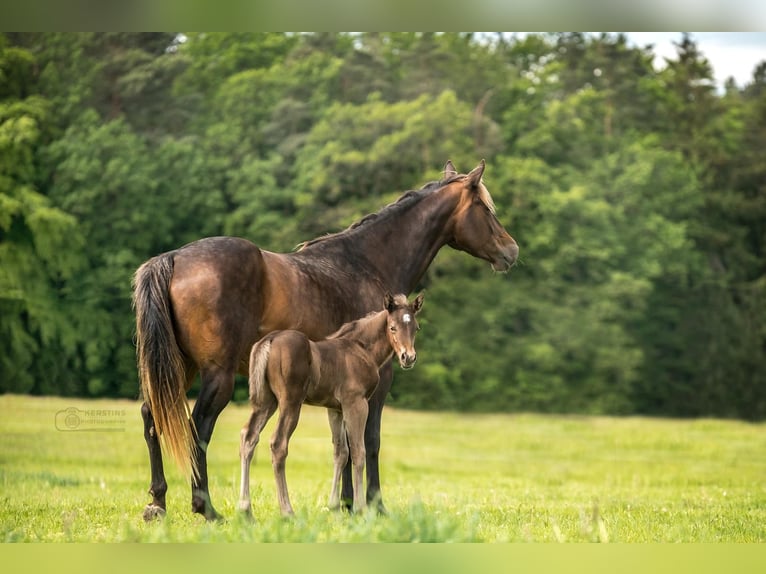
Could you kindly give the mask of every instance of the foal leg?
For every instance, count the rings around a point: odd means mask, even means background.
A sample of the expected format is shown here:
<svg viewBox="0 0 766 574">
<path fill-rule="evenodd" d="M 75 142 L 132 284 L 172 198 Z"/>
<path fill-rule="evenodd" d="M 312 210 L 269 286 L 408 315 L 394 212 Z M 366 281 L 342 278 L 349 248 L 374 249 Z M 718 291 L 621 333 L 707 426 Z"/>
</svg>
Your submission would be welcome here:
<svg viewBox="0 0 766 574">
<path fill-rule="evenodd" d="M 364 437 L 366 456 L 367 488 L 366 498 L 369 505 L 377 500 L 377 510 L 382 514 L 386 514 L 386 510 L 383 504 L 380 489 L 379 466 L 380 435 L 382 412 L 385 400 L 392 385 L 393 375 L 392 361 L 388 361 L 379 371 L 379 383 L 375 391 L 369 400 L 369 412 L 365 428 Z M 343 472 L 342 491 L 342 498 L 345 508 L 350 510 L 354 494 L 352 482 L 352 467 L 350 459 Z"/>
<path fill-rule="evenodd" d="M 332 439 L 334 450 L 334 467 L 329 507 L 332 511 L 340 508 L 340 493 L 339 489 L 341 474 L 349 459 L 349 450 L 346 431 L 343 421 L 343 416 L 342 412 L 332 409 L 328 409 L 328 417 L 332 434 Z"/>
<path fill-rule="evenodd" d="M 297 425 L 300 413 L 301 403 L 293 404 L 282 402 L 279 406 L 280 413 L 278 422 L 271 443 L 272 463 L 276 481 L 278 500 L 281 512 L 286 517 L 294 514 L 289 498 L 285 473 L 285 465 L 288 452 L 288 446 L 289 440 Z"/>
<path fill-rule="evenodd" d="M 142 403 L 141 412 L 144 424 L 144 437 L 148 448 L 149 454 L 151 474 L 151 483 L 149 491 L 153 498 L 152 502 L 145 507 L 143 515 L 144 520 L 148 521 L 165 515 L 166 511 L 165 497 L 167 489 L 167 485 L 164 472 L 161 449 L 152 414 L 149 407 L 148 403 Z"/>
<path fill-rule="evenodd" d="M 363 491 L 364 486 L 363 479 L 365 464 L 365 457 L 364 430 L 368 414 L 368 402 L 363 396 L 348 405 L 344 405 L 343 416 L 346 425 L 353 469 L 353 482 L 354 496 L 353 511 L 358 512 L 366 508 L 366 500 Z"/>
<path fill-rule="evenodd" d="M 192 478 L 192 511 L 204 515 L 207 520 L 212 520 L 221 518 L 212 505 L 209 493 L 206 452 L 211 438 L 215 423 L 220 413 L 230 400 L 233 392 L 235 369 L 230 370 L 216 367 L 202 370 L 201 375 L 202 381 L 200 394 L 194 407 L 192 414 L 197 433 L 197 446 L 195 454 L 200 476 Z"/>
<path fill-rule="evenodd" d="M 241 431 L 240 455 L 241 459 L 241 485 L 239 503 L 239 509 L 247 516 L 252 516 L 251 509 L 251 500 L 249 486 L 249 472 L 252 459 L 255 449 L 259 441 L 260 434 L 268 421 L 276 410 L 277 404 L 274 396 L 270 395 L 262 404 L 254 406 L 248 422 Z"/>
</svg>

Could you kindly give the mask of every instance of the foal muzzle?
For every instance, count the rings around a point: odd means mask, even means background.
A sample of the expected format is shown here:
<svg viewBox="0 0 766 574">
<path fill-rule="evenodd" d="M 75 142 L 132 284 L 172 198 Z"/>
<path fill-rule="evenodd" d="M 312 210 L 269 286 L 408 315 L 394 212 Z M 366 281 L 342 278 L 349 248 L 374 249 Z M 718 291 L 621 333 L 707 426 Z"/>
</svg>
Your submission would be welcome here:
<svg viewBox="0 0 766 574">
<path fill-rule="evenodd" d="M 414 351 L 412 354 L 402 351 L 398 358 L 400 363 L 401 368 L 406 370 L 411 369 L 414 365 L 417 359 L 417 355 Z"/>
</svg>

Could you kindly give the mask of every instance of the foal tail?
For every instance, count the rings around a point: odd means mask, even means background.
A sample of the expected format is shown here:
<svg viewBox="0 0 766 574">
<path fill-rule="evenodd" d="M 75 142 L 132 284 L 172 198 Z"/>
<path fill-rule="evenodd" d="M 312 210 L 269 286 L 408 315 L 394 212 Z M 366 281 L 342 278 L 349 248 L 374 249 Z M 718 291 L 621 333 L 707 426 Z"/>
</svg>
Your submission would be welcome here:
<svg viewBox="0 0 766 574">
<path fill-rule="evenodd" d="M 249 391 L 250 403 L 255 404 L 260 403 L 263 399 L 267 384 L 266 379 L 266 370 L 271 349 L 272 343 L 271 337 L 260 341 L 253 345 L 250 356 L 249 365 Z"/>
<path fill-rule="evenodd" d="M 169 293 L 169 288 L 174 266 L 173 253 L 165 253 L 149 260 L 139 267 L 135 274 L 133 284 L 133 305 L 136 315 L 137 362 L 142 394 L 152 413 L 156 432 L 163 438 L 164 444 L 181 469 L 188 477 L 191 472 L 196 477 L 198 473 L 195 451 L 197 439 L 185 394 L 185 361 L 175 337 Z"/>
</svg>

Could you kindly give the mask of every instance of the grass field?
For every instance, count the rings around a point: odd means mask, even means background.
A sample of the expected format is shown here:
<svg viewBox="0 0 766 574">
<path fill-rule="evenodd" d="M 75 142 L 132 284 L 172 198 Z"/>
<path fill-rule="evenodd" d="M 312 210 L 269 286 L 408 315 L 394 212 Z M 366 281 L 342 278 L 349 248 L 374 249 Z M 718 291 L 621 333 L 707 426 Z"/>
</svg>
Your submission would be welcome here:
<svg viewBox="0 0 766 574">
<path fill-rule="evenodd" d="M 138 402 L 0 396 L 0 541 L 16 541 L 198 541 L 403 542 L 412 541 L 501 542 L 766 542 L 766 425 L 732 421 L 521 415 L 468 415 L 385 410 L 383 421 L 382 486 L 389 515 L 366 514 L 354 516 L 327 511 L 332 452 L 325 411 L 306 407 L 291 445 L 286 471 L 296 517 L 287 521 L 279 516 L 267 443 L 275 421 L 269 423 L 251 472 L 254 524 L 240 519 L 235 510 L 239 486 L 238 433 L 248 414 L 245 406 L 229 405 L 220 418 L 208 453 L 212 500 L 225 521 L 209 525 L 190 511 L 190 489 L 172 464 L 166 460 L 168 516 L 163 520 L 145 525 L 140 515 L 148 497 L 149 471 Z M 60 412 L 72 407 L 95 414 L 95 422 L 81 421 L 73 431 L 62 420 Z M 84 430 L 100 422 L 117 429 L 113 432 Z"/>
</svg>

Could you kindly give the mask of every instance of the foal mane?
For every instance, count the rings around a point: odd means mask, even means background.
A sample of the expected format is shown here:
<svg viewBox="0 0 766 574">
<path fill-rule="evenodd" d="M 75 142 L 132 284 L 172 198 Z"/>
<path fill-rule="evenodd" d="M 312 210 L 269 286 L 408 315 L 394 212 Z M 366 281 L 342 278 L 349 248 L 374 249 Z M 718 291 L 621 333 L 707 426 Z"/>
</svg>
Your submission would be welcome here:
<svg viewBox="0 0 766 574">
<path fill-rule="evenodd" d="M 385 312 L 380 310 L 378 311 L 373 311 L 362 317 L 344 324 L 335 332 L 327 336 L 326 339 L 350 338 L 355 335 L 363 333 L 369 326 L 372 321 L 379 315 Z"/>
<path fill-rule="evenodd" d="M 373 311 L 358 319 L 345 323 L 336 331 L 327 337 L 327 339 L 334 339 L 347 337 L 351 338 L 365 332 L 375 320 L 386 313 L 386 310 Z M 396 307 L 406 307 L 408 304 L 406 295 L 399 294 L 394 296 L 393 302 Z"/>
</svg>

